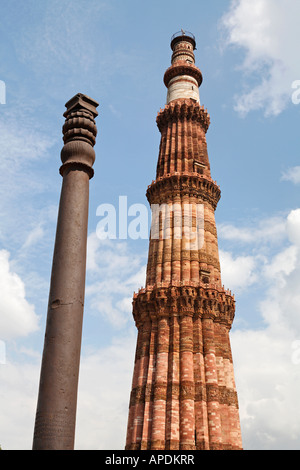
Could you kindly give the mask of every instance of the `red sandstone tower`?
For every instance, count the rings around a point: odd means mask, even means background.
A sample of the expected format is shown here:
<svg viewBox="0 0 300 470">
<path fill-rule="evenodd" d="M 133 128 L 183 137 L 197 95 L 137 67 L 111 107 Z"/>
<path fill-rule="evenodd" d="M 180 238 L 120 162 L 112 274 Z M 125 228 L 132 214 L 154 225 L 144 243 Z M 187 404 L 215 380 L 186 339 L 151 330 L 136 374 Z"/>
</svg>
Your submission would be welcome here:
<svg viewBox="0 0 300 470">
<path fill-rule="evenodd" d="M 207 112 L 200 104 L 199 89 L 202 82 L 202 73 L 195 65 L 194 51 L 197 46 L 193 34 L 181 31 L 175 34 L 171 40 L 172 64 L 165 73 L 164 82 L 168 90 L 166 107 L 158 113 L 157 124 L 161 134 L 161 139 L 156 178 L 148 188 L 147 195 L 153 213 L 148 260 L 146 286 L 133 296 L 133 315 L 138 331 L 135 363 L 129 409 L 126 450 L 155 449 L 209 450 L 242 449 L 239 414 L 229 334 L 235 314 L 235 301 L 230 291 L 224 289 L 221 280 L 217 235 L 214 213 L 220 198 L 220 187 L 212 180 L 205 136 L 211 120 Z"/>
</svg>

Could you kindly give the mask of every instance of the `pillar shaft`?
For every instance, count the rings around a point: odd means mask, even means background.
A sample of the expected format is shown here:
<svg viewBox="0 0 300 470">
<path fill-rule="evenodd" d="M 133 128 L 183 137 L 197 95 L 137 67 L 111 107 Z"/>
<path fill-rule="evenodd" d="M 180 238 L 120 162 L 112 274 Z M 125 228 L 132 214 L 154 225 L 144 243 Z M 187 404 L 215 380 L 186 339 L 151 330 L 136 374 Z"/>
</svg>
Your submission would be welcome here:
<svg viewBox="0 0 300 470">
<path fill-rule="evenodd" d="M 89 180 L 93 174 L 92 165 L 95 158 L 93 147 L 95 142 L 96 128 L 94 121 L 97 103 L 80 93 L 67 103 L 66 120 L 63 130 L 65 143 L 61 156 L 63 164 L 60 170 L 63 178 L 58 217 L 50 287 L 44 346 L 40 378 L 40 382 L 33 443 L 33 450 L 72 450 L 74 446 L 77 398 L 85 288 L 86 254 L 89 196 Z"/>
</svg>

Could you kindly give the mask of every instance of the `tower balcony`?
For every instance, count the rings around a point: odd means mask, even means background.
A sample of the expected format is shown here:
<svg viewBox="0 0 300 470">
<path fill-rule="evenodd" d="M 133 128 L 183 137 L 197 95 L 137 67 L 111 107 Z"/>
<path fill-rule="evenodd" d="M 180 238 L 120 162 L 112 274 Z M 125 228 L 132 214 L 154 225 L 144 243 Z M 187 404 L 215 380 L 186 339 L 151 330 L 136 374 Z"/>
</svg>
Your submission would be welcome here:
<svg viewBox="0 0 300 470">
<path fill-rule="evenodd" d="M 190 42 L 193 46 L 193 49 L 196 49 L 196 40 L 194 34 L 188 31 L 184 31 L 182 28 L 181 30 L 177 32 L 174 34 L 173 35 L 171 39 L 171 49 L 174 50 L 174 46 L 179 42 L 184 41 Z"/>
</svg>

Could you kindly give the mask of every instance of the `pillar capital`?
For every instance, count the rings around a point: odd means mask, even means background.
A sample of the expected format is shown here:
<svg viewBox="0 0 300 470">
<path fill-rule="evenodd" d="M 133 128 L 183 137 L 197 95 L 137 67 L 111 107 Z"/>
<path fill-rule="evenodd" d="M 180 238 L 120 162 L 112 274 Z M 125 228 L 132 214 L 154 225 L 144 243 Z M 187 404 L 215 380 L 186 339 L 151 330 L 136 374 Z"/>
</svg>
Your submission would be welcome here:
<svg viewBox="0 0 300 470">
<path fill-rule="evenodd" d="M 95 122 L 98 113 L 96 109 L 100 104 L 84 94 L 78 93 L 66 103 L 66 112 L 63 114 L 66 119 L 62 129 L 63 135 L 64 146 L 61 152 L 61 159 L 63 164 L 60 169 L 62 177 L 66 169 L 80 169 L 87 172 L 92 179 L 94 172 L 92 168 L 95 160 L 95 153 L 93 148 L 96 142 L 97 128 Z"/>
<path fill-rule="evenodd" d="M 89 112 L 93 115 L 94 118 L 98 116 L 98 113 L 96 109 L 99 105 L 99 103 L 86 95 L 85 95 L 81 93 L 78 93 L 73 97 L 65 104 L 66 110 L 63 116 L 67 118 L 70 113 L 78 110 L 82 111 L 85 110 Z"/>
</svg>

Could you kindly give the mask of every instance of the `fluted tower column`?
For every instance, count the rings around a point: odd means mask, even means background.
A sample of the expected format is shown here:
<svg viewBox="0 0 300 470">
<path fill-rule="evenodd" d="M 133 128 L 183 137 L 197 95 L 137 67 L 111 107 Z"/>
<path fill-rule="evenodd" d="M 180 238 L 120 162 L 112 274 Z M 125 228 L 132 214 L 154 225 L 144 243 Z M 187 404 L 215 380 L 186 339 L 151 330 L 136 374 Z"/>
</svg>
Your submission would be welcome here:
<svg viewBox="0 0 300 470">
<path fill-rule="evenodd" d="M 221 279 L 215 212 L 221 194 L 219 186 L 212 178 L 207 150 L 206 135 L 210 122 L 209 114 L 200 103 L 199 88 L 202 82 L 202 73 L 195 65 L 194 53 L 196 42 L 193 34 L 180 31 L 171 39 L 172 63 L 164 75 L 164 82 L 168 90 L 166 106 L 158 112 L 157 123 L 161 136 L 156 177 L 147 190 L 147 197 L 152 209 L 152 222 L 147 269 L 146 284 L 133 298 L 133 315 L 138 331 L 137 347 L 129 409 L 126 449 L 186 449 L 242 449 L 237 393 L 235 385 L 229 334 L 235 314 L 235 301 L 231 292 L 223 287 Z"/>
<path fill-rule="evenodd" d="M 63 128 L 64 147 L 61 152 L 62 165 L 60 171 L 63 178 L 57 225 L 49 298 L 47 319 L 38 398 L 33 445 L 33 450 L 72 450 L 74 445 L 78 380 L 80 356 L 85 286 L 86 258 L 89 196 L 89 179 L 93 177 L 93 164 L 95 160 L 94 148 L 97 131 L 94 119 L 98 114 L 96 110 L 98 103 L 85 95 L 77 94 L 66 104 L 65 121 Z"/>
</svg>

